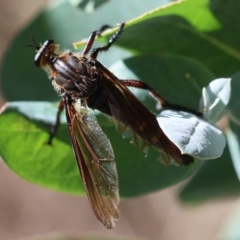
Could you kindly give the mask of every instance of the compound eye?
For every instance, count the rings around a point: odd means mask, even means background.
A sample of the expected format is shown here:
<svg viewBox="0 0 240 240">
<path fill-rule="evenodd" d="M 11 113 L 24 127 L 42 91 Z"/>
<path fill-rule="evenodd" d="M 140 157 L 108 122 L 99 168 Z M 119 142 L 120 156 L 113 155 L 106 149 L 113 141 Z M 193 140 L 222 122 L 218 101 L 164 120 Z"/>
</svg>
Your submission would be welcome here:
<svg viewBox="0 0 240 240">
<path fill-rule="evenodd" d="M 36 54 L 34 59 L 34 63 L 36 67 L 41 67 L 41 62 L 42 56 L 43 58 L 41 51 L 40 53 L 41 48 Z"/>
<path fill-rule="evenodd" d="M 39 50 L 38 51 L 35 56 L 34 61 L 35 66 L 39 67 L 43 67 L 46 63 L 47 58 L 53 53 L 56 47 L 56 45 L 54 41 L 50 39 L 51 40 L 46 40 Z"/>
<path fill-rule="evenodd" d="M 52 44 L 56 45 L 55 44 L 54 40 L 50 39 L 48 40 L 46 40 L 43 45 L 43 47 L 47 48 L 51 46 Z"/>
</svg>

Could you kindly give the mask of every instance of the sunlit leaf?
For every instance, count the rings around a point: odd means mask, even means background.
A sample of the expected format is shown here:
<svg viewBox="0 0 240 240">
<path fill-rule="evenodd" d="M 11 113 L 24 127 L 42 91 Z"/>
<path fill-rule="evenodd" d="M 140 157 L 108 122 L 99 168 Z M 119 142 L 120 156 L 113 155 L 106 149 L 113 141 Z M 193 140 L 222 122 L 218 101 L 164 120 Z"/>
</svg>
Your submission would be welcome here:
<svg viewBox="0 0 240 240">
<path fill-rule="evenodd" d="M 223 115 L 226 114 L 226 109 L 231 97 L 231 79 L 229 78 L 222 78 L 220 79 L 216 79 L 210 83 L 207 87 L 203 89 L 202 97 L 200 103 L 200 108 L 204 113 L 204 118 L 209 121 L 214 123 L 220 120 Z"/>
<path fill-rule="evenodd" d="M 66 123 L 62 124 L 57 135 L 53 140 L 52 146 L 47 144 L 51 123 L 56 113 L 56 104 L 52 104 L 44 102 L 14 102 L 8 104 L 5 110 L 0 116 L 0 130 L 1 134 L 0 143 L 0 153 L 5 163 L 15 172 L 24 179 L 55 190 L 80 194 L 85 192 L 82 185 L 76 162 L 70 142 L 69 135 Z M 151 148 L 146 158 L 145 154 L 129 143 L 129 139 L 123 139 L 121 135 L 117 132 L 113 123 L 109 122 L 104 115 L 98 115 L 98 123 L 107 135 L 113 147 L 115 154 L 120 184 L 120 193 L 121 197 L 129 197 L 137 196 L 141 194 L 158 190 L 169 186 L 189 177 L 199 164 L 197 161 L 189 167 L 164 166 L 157 161 L 159 152 Z M 46 118 L 46 122 L 42 117 L 44 114 Z"/>
<path fill-rule="evenodd" d="M 181 150 L 182 154 L 187 154 L 202 160 L 218 158 L 222 155 L 226 142 L 225 137 L 223 132 L 215 126 L 208 123 L 201 118 L 189 113 L 183 112 L 179 112 L 167 110 L 160 113 L 157 117 L 159 124 L 169 139 Z"/>
</svg>

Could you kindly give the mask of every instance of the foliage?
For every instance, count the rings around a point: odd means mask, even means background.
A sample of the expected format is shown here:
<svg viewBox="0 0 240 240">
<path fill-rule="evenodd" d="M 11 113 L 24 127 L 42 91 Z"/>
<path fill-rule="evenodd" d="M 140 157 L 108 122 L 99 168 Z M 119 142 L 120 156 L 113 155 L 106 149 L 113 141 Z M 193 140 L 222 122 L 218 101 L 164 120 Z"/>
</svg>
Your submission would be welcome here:
<svg viewBox="0 0 240 240">
<path fill-rule="evenodd" d="M 163 7 L 159 7 L 136 18 L 142 12 L 134 0 L 127 2 L 130 11 L 126 11 L 126 3 L 122 1 L 111 1 L 100 8 L 92 15 L 81 11 L 75 8 L 66 1 L 44 10 L 24 29 L 19 33 L 9 47 L 1 66 L 2 90 L 10 103 L 0 117 L 0 153 L 7 165 L 14 171 L 23 178 L 41 185 L 61 191 L 84 194 L 84 190 L 80 182 L 79 175 L 72 151 L 67 130 L 66 122 L 63 117 L 63 123 L 54 141 L 52 147 L 46 144 L 49 129 L 54 121 L 57 106 L 55 102 L 58 98 L 42 69 L 37 69 L 31 64 L 33 60 L 33 53 L 31 49 L 27 49 L 23 46 L 30 41 L 31 34 L 33 34 L 37 42 L 47 39 L 54 39 L 59 42 L 61 49 L 71 48 L 71 43 L 87 37 L 91 31 L 97 29 L 102 25 L 108 23 L 113 25 L 120 19 L 124 20 L 131 19 L 127 24 L 126 28 L 117 43 L 118 47 L 114 47 L 108 52 L 100 56 L 100 60 L 106 67 L 110 67 L 118 77 L 123 79 L 134 78 L 140 79 L 154 87 L 164 97 L 171 102 L 198 109 L 202 88 L 207 86 L 213 79 L 232 76 L 231 87 L 231 98 L 224 106 L 224 110 L 228 115 L 230 123 L 226 131 L 228 137 L 235 142 L 230 147 L 226 147 L 222 156 L 218 159 L 205 161 L 197 161 L 188 167 L 165 166 L 156 161 L 158 155 L 157 151 L 150 149 L 147 157 L 116 132 L 113 123 L 98 113 L 98 122 L 111 141 L 115 153 L 120 182 L 120 191 L 121 197 L 132 197 L 161 189 L 177 183 L 187 178 L 201 165 L 199 169 L 180 194 L 181 198 L 186 201 L 202 201 L 206 199 L 224 196 L 235 195 L 239 193 L 239 184 L 235 171 L 240 175 L 240 171 L 237 164 L 239 160 L 239 109 L 237 99 L 239 78 L 240 40 L 240 31 L 238 24 L 240 4 L 238 0 L 192 0 L 178 1 Z M 134 90 L 135 94 L 154 112 L 155 103 L 148 93 Z M 147 11 L 159 1 L 149 1 L 146 6 L 140 5 Z M 105 42 L 111 31 L 102 36 Z M 74 44 L 79 48 L 82 44 Z M 231 158 L 235 162 L 234 167 Z"/>
</svg>

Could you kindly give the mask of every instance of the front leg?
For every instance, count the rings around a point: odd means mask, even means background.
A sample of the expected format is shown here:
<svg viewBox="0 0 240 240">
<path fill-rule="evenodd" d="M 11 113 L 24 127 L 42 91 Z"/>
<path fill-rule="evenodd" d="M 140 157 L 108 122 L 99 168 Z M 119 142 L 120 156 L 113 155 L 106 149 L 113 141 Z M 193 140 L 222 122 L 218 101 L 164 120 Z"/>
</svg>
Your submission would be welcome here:
<svg viewBox="0 0 240 240">
<path fill-rule="evenodd" d="M 47 144 L 52 145 L 52 141 L 55 136 L 60 125 L 60 118 L 61 112 L 62 112 L 64 108 L 64 103 L 62 99 L 59 103 L 58 109 L 56 117 L 56 120 L 50 131 L 49 136 L 49 138 Z"/>
</svg>

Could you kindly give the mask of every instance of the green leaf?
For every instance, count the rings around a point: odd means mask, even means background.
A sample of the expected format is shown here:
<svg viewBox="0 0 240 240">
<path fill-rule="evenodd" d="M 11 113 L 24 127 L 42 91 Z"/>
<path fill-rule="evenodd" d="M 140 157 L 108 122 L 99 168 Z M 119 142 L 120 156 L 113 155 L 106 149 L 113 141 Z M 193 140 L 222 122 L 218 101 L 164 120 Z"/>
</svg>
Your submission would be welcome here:
<svg viewBox="0 0 240 240">
<path fill-rule="evenodd" d="M 145 81 L 155 88 L 169 101 L 182 104 L 191 108 L 197 109 L 201 90 L 205 86 L 215 77 L 212 73 L 219 77 L 228 76 L 239 70 L 240 46 L 239 12 L 240 8 L 239 0 L 192 0 L 178 1 L 146 13 L 146 10 L 159 6 L 159 1 L 147 1 L 140 4 L 136 1 L 129 0 L 126 7 L 126 1 L 111 1 L 95 12 L 94 16 L 80 11 L 70 5 L 67 1 L 63 1 L 43 11 L 16 37 L 9 47 L 2 62 L 1 70 L 2 88 L 8 100 L 24 100 L 55 101 L 57 97 L 42 70 L 36 68 L 31 64 L 34 57 L 33 51 L 24 47 L 33 33 L 36 40 L 42 42 L 46 39 L 55 39 L 62 49 L 71 49 L 71 42 L 88 37 L 91 32 L 106 23 L 114 26 L 117 21 L 121 20 L 125 21 L 145 12 L 145 14 L 127 23 L 127 27 L 117 43 L 131 53 L 113 47 L 109 53 L 103 54 L 99 59 L 105 66 L 109 66 L 118 60 L 129 70 L 116 73 L 119 78 L 126 79 L 129 72 L 138 79 Z M 1 133 L 0 146 L 0 152 L 9 166 L 21 176 L 30 181 L 55 189 L 76 193 L 83 192 L 68 136 L 66 124 L 62 125 L 52 148 L 44 144 L 48 138 L 48 131 L 57 109 L 48 111 L 45 104 L 30 106 L 24 102 L 25 112 L 15 105 L 11 106 L 0 117 L 0 129 Z M 157 151 L 150 150 L 147 158 L 143 158 L 143 154 L 117 133 L 113 125 L 99 114 L 99 124 L 111 140 L 115 152 L 120 181 L 120 191 L 122 197 L 134 196 L 163 188 L 187 178 L 196 168 L 198 163 L 189 167 L 163 166 L 154 160 L 158 157 Z M 207 171 L 201 175 L 206 195 L 199 195 L 200 199 L 235 193 L 239 187 L 232 166 L 221 164 L 226 161 L 230 165 L 230 157 L 228 153 L 225 161 L 217 160 L 209 161 L 204 164 L 212 164 L 211 173 Z M 141 91 L 133 91 L 152 110 L 156 112 L 153 100 Z M 211 187 L 216 187 L 217 180 L 224 184 L 222 176 L 218 175 L 218 171 L 226 177 L 225 181 L 228 189 L 223 188 L 223 192 L 211 191 Z M 206 190 L 205 175 L 215 182 Z M 214 177 L 208 177 L 216 168 L 216 183 Z M 130 58 L 123 61 L 129 55 L 140 55 L 135 58 Z M 234 94 L 233 106 L 237 101 L 238 95 Z M 237 120 L 237 108 L 234 107 L 234 113 Z M 223 171 L 226 166 L 227 176 Z"/>
<path fill-rule="evenodd" d="M 221 197 L 238 196 L 240 192 L 240 184 L 235 173 L 228 147 L 226 147 L 223 154 L 220 158 L 213 160 L 208 161 L 204 161 L 201 166 L 197 172 L 192 178 L 183 188 L 180 192 L 180 199 L 185 202 L 190 203 L 199 203 L 211 199 L 215 199 Z"/>
<path fill-rule="evenodd" d="M 48 133 L 54 121 L 58 105 L 45 102 L 38 103 L 22 102 L 20 103 L 14 102 L 9 104 L 4 112 L 0 117 L 0 127 L 1 131 L 0 146 L 0 153 L 6 164 L 21 177 L 29 181 L 57 190 L 63 190 L 67 192 L 74 192 L 77 188 L 79 193 L 84 193 L 84 190 L 79 179 L 79 174 L 73 156 L 72 148 L 69 143 L 69 137 L 66 124 L 61 125 L 57 135 L 53 142 L 53 147 L 47 144 L 49 133 Z"/>
<path fill-rule="evenodd" d="M 198 60 L 203 63 L 216 74 L 217 77 L 223 77 L 239 70 L 240 48 L 239 44 L 240 38 L 240 30 L 238 24 L 240 4 L 238 0 L 224 1 L 226 0 L 187 0 L 174 3 L 166 7 L 157 9 L 135 19 L 130 22 L 128 27 L 118 44 L 136 53 L 150 55 L 157 55 L 169 53 L 180 55 Z M 227 17 L 226 21 L 223 16 Z"/>
<path fill-rule="evenodd" d="M 167 96 L 167 99 L 171 102 L 176 102 L 194 109 L 198 109 L 198 105 L 201 91 L 200 89 L 207 84 L 209 80 L 213 78 L 213 75 L 199 63 L 190 59 L 172 55 L 165 55 L 161 57 L 147 56 L 141 56 L 129 58 L 122 61 L 118 61 L 110 68 L 118 77 L 123 78 L 132 79 L 137 78 L 149 83 L 151 86 L 155 86 L 162 91 L 160 91 L 163 96 Z M 220 130 L 201 120 L 193 116 L 187 119 L 181 116 L 183 118 L 176 118 L 172 117 L 167 119 L 166 124 L 165 123 L 166 118 L 159 118 L 160 125 L 168 136 L 180 149 L 182 151 L 199 158 L 204 159 L 216 158 L 221 156 L 225 143 L 225 138 Z M 175 131 L 183 134 L 185 143 L 186 145 L 186 139 L 192 139 L 193 143 L 186 146 L 176 136 L 180 136 L 174 133 Z M 143 91 L 137 91 L 133 88 L 133 92 L 142 100 L 147 101 Z M 183 124 L 185 128 L 180 124 L 181 119 L 186 121 Z M 197 133 L 194 138 L 191 134 L 191 132 Z M 200 137 L 202 145 L 200 147 Z M 174 129 L 172 133 L 171 129 Z M 200 148 L 197 151 L 196 148 Z M 194 128 L 190 130 L 191 127 Z"/>
<path fill-rule="evenodd" d="M 24 45 L 31 43 L 31 36 L 33 35 L 36 41 L 42 43 L 48 39 L 53 39 L 59 44 L 62 51 L 68 49 L 73 50 L 72 43 L 81 39 L 88 37 L 91 32 L 98 29 L 104 24 L 108 24 L 112 26 L 116 25 L 117 21 L 126 21 L 168 1 L 166 0 L 159 1 L 153 0 L 149 0 L 140 4 L 134 0 L 128 0 L 126 7 L 126 1 L 111 1 L 93 14 L 94 16 L 85 12 L 80 11 L 71 5 L 66 1 L 57 1 L 44 10 L 27 26 L 17 35 L 5 53 L 1 66 L 1 71 L 0 75 L 2 88 L 4 94 L 7 100 L 12 101 L 20 100 L 23 101 L 27 100 L 44 101 L 55 101 L 58 99 L 52 88 L 51 84 L 46 80 L 46 75 L 41 69 L 37 69 L 33 63 L 35 52 Z M 128 54 L 122 50 L 120 51 L 113 46 L 111 49 L 111 53 L 99 55 L 100 61 L 105 65 L 109 65 L 119 59 L 124 57 Z M 42 91 L 38 89 L 44 89 L 44 95 Z M 113 12 L 115 14 L 108 14 Z"/>
<path fill-rule="evenodd" d="M 214 123 L 218 121 L 226 114 L 226 110 L 227 106 L 229 103 L 231 95 L 231 79 L 229 78 L 219 78 L 221 79 L 216 79 L 210 83 L 207 87 L 203 89 L 202 97 L 200 101 L 200 109 L 204 109 L 204 118 L 210 122 Z"/>
<path fill-rule="evenodd" d="M 159 124 L 166 135 L 180 150 L 182 154 L 187 154 L 199 159 L 204 160 L 217 158 L 221 156 L 223 152 L 224 148 L 226 144 L 226 140 L 223 132 L 213 125 L 210 124 L 201 118 L 189 113 L 180 111 L 175 111 L 165 110 L 158 115 L 157 118 Z"/>
<path fill-rule="evenodd" d="M 83 10 L 89 13 L 92 13 L 93 12 L 102 5 L 110 1 L 108 0 L 69 0 L 69 1 L 73 6 L 78 7 Z"/>
<path fill-rule="evenodd" d="M 229 146 L 229 148 L 235 170 L 239 180 L 240 180 L 240 142 L 240 126 L 233 122 L 230 122 L 229 126 L 226 132 L 227 139 Z"/>
<path fill-rule="evenodd" d="M 11 103 L 5 113 L 1 116 L 0 127 L 0 131 L 4 133 L 1 138 L 0 147 L 0 153 L 5 161 L 11 169 L 24 178 L 28 180 L 56 190 L 77 193 L 82 193 L 83 189 L 80 185 L 80 179 L 71 147 L 66 124 L 62 125 L 60 130 L 53 142 L 53 147 L 43 144 L 47 142 L 50 125 L 54 120 L 56 112 L 56 104 L 23 102 L 15 104 Z M 129 143 L 130 139 L 123 139 L 121 135 L 116 131 L 112 122 L 106 121 L 106 117 L 100 114 L 98 116 L 98 122 L 110 140 L 113 147 L 116 159 L 119 176 L 121 197 L 131 197 L 162 189 L 186 179 L 197 167 L 199 162 L 187 167 L 164 166 L 155 160 L 159 157 L 159 153 L 151 148 L 146 159 L 142 152 Z M 198 106 L 202 87 L 207 85 L 208 81 L 214 76 L 202 65 L 195 61 L 188 59 L 170 55 L 161 57 L 142 57 L 140 56 L 126 59 L 123 66 L 127 66 L 135 75 L 141 79 L 145 80 L 150 84 L 158 89 L 171 100 L 180 104 L 187 105 L 194 108 Z M 156 111 L 154 107 L 156 104 L 146 91 L 141 97 L 145 105 Z M 19 156 L 19 151 L 11 151 L 17 147 L 19 149 L 26 149 Z M 13 123 L 14 131 L 7 131 Z M 124 74 L 120 67 L 114 69 L 120 71 Z M 22 164 L 22 159 L 29 164 Z M 194 79 L 186 77 L 186 73 Z M 34 131 L 28 131 L 34 127 Z M 17 141 L 14 140 L 17 134 Z M 33 156 L 33 152 L 38 154 Z M 42 123 L 45 124 L 43 129 Z M 133 91 L 138 95 L 137 91 Z M 17 125 L 21 122 L 21 126 Z"/>
<path fill-rule="evenodd" d="M 49 124 L 56 113 L 56 104 L 51 104 L 44 102 L 14 102 L 8 104 L 6 109 L 1 116 L 0 127 L 1 136 L 0 141 L 0 152 L 3 159 L 8 166 L 20 176 L 25 179 L 43 186 L 60 191 L 82 194 L 85 193 L 83 187 L 80 183 L 80 177 L 69 139 L 69 135 L 66 124 L 62 124 L 51 146 L 46 143 L 49 137 L 48 132 L 50 128 Z M 120 182 L 120 191 L 121 197 L 131 197 L 161 189 L 176 183 L 189 177 L 199 164 L 197 161 L 189 167 L 164 166 L 155 160 L 160 154 L 152 148 L 147 157 L 139 150 L 129 143 L 129 139 L 123 139 L 116 131 L 113 123 L 106 123 L 105 117 L 99 115 L 98 122 L 112 143 L 116 159 Z M 45 116 L 47 120 L 45 122 L 42 116 Z"/>
<path fill-rule="evenodd" d="M 162 56 L 138 56 L 125 59 L 123 61 L 119 61 L 110 67 L 111 71 L 120 79 L 141 79 L 141 81 L 145 82 L 155 89 L 166 99 L 170 102 L 179 104 L 197 110 L 199 107 L 199 102 L 201 95 L 201 89 L 207 85 L 215 76 L 202 64 L 192 59 L 170 54 L 167 54 Z M 135 95 L 139 96 L 143 100 L 145 101 L 148 107 L 153 106 L 153 101 L 148 99 L 145 92 L 133 89 L 132 89 Z"/>
<path fill-rule="evenodd" d="M 232 120 L 239 125 L 240 125 L 240 107 L 239 98 L 240 80 L 240 72 L 236 72 L 232 77 L 231 86 L 231 96 L 228 106 L 227 104 L 227 109 L 230 117 L 231 119 Z"/>
</svg>

